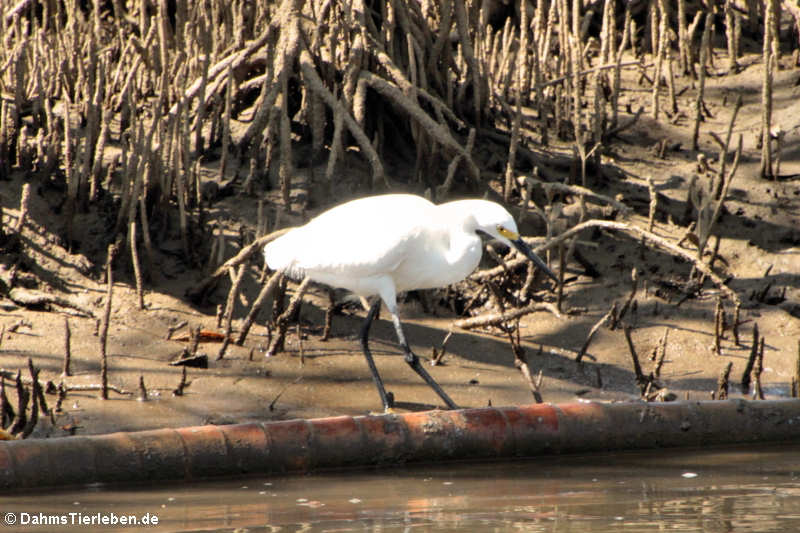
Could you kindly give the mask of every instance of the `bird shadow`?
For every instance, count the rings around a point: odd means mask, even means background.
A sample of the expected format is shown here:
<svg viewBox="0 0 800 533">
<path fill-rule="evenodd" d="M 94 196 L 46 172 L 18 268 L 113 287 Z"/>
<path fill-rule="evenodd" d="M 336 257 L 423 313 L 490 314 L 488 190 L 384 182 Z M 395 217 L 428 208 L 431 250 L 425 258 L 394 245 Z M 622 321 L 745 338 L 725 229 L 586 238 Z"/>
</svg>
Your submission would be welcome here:
<svg viewBox="0 0 800 533">
<path fill-rule="evenodd" d="M 613 364 L 594 361 L 590 352 L 582 362 L 575 362 L 575 353 L 559 344 L 565 338 L 583 338 L 593 319 L 573 319 L 566 321 L 555 331 L 535 337 L 523 331 L 523 344 L 531 372 L 535 374 L 541 371 L 544 378 L 566 382 L 579 390 L 589 387 L 595 389 L 607 388 L 613 391 L 627 394 L 636 392 L 636 377 L 634 372 Z M 497 335 L 460 330 L 455 330 L 448 340 L 446 346 L 446 354 L 438 365 L 441 369 L 436 377 L 440 379 L 447 375 L 447 366 L 477 369 L 488 366 L 502 372 L 515 369 L 514 354 L 507 338 Z M 433 356 L 434 349 L 440 353 L 443 340 L 451 329 L 447 319 L 441 318 L 432 319 L 412 316 L 404 319 L 400 313 L 406 336 L 415 352 L 428 365 Z M 379 368 L 384 357 L 402 357 L 402 353 L 397 343 L 394 328 L 384 309 L 381 319 L 374 321 L 371 328 L 369 342 Z M 357 337 L 363 318 L 358 315 L 335 316 L 332 331 L 333 336 L 352 342 L 352 351 L 360 351 Z M 314 305 L 304 306 L 309 311 L 313 311 L 305 317 L 315 324 L 322 318 L 324 312 Z M 443 323 L 441 328 L 421 321 L 434 321 Z M 420 404 L 423 409 L 432 406 Z M 412 404 L 409 410 L 418 410 Z"/>
</svg>

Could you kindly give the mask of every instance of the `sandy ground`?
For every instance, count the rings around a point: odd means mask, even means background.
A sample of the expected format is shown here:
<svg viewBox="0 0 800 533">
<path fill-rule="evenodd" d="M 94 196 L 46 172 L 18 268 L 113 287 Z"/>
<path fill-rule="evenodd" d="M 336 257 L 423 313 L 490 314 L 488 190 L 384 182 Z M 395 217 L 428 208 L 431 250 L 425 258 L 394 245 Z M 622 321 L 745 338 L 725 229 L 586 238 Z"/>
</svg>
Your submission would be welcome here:
<svg viewBox="0 0 800 533">
<path fill-rule="evenodd" d="M 701 150 L 715 165 L 719 148 L 707 132 L 724 136 L 736 93 L 745 99 L 733 133 L 743 135 L 743 153 L 718 230 L 722 237 L 716 267 L 742 299 L 739 347 L 727 330 L 720 355 L 714 353 L 714 312 L 719 291 L 708 283 L 700 294 L 685 298 L 673 285 L 685 281 L 691 265 L 616 233 L 585 234 L 580 250 L 602 275 L 589 278 L 579 264 L 569 264 L 563 318 L 542 311 L 522 319 L 522 339 L 532 371 L 543 373 L 542 395 L 547 402 L 573 401 L 579 398 L 614 401 L 640 398 L 623 332 L 600 329 L 581 365 L 574 360 L 591 327 L 615 301 L 623 302 L 630 291 L 630 272 L 636 266 L 641 280 L 632 336 L 646 374 L 655 365 L 648 357 L 668 328 L 667 352 L 659 383 L 681 399 L 708 399 L 725 364 L 733 362 L 731 397 L 742 396 L 738 385 L 746 363 L 755 323 L 765 338 L 763 383 L 767 397 L 788 396 L 798 359 L 800 323 L 800 74 L 791 68 L 780 71 L 775 81 L 775 122 L 785 133 L 780 180 L 767 182 L 758 177 L 761 67 L 756 58 L 744 59 L 741 74 L 707 79 L 710 117 L 701 127 Z M 376 412 L 382 407 L 355 337 L 364 313 L 354 306 L 335 318 L 332 339 L 320 342 L 327 292 L 314 287 L 304 302 L 299 339 L 293 326 L 282 354 L 264 358 L 267 333 L 263 316 L 242 347 L 232 345 L 223 360 L 215 361 L 219 344 L 201 344 L 199 352 L 209 354 L 209 369 L 188 368 L 188 386 L 182 396 L 173 396 L 182 370 L 170 365 L 187 343 L 165 339 L 169 327 L 183 321 L 216 332 L 215 306 L 224 301 L 229 285 L 223 282 L 205 307 L 193 306 L 184 295 L 204 274 L 186 267 L 179 258 L 180 243 L 175 239 L 163 243 L 155 265 L 159 275 L 146 287 L 146 309 L 138 311 L 130 273 L 125 265 L 117 269 L 109 334 L 109 382 L 133 394 L 111 393 L 110 400 L 99 400 L 97 391 L 71 391 L 54 421 L 42 420 L 33 435 L 57 436 L 215 423 L 224 423 Z M 621 196 L 636 211 L 626 220 L 646 227 L 649 200 L 647 178 L 652 177 L 662 199 L 654 232 L 675 243 L 686 230 L 669 222 L 682 219 L 689 181 L 696 170 L 697 152 L 690 151 L 692 120 L 686 116 L 656 121 L 644 114 L 634 128 L 627 130 L 602 155 L 606 184 L 592 187 L 599 193 Z M 515 366 L 507 338 L 497 330 L 468 331 L 451 328 L 456 316 L 442 306 L 427 314 L 416 299 L 401 306 L 409 340 L 417 354 L 427 359 L 453 329 L 443 364 L 429 370 L 460 407 L 524 404 L 534 401 L 527 384 Z M 95 212 L 85 215 L 86 231 L 79 255 L 65 254 L 54 237 L 62 222 L 52 209 L 52 199 L 40 187 L 31 204 L 32 224 L 24 232 L 31 271 L 101 316 L 105 291 L 98 270 L 86 257 L 102 257 L 91 236 L 103 230 L 102 216 Z M 0 298 L 0 324 L 7 328 L 0 345 L 0 368 L 14 372 L 31 358 L 46 380 L 59 381 L 64 351 L 64 313 L 59 310 L 28 310 Z M 440 407 L 439 398 L 404 364 L 385 313 L 372 330 L 372 347 L 388 390 L 394 392 L 399 412 Z M 73 372 L 68 384 L 98 384 L 100 363 L 95 319 L 71 315 Z M 232 237 L 241 226 L 254 228 L 256 198 L 233 196 L 219 200 L 207 215 Z M 3 224 L 15 218 L 23 177 L 2 183 Z M 254 264 L 235 311 L 235 330 L 258 291 Z M 650 91 L 625 91 L 623 105 L 649 105 Z M 355 196 L 357 180 L 343 177 L 333 197 L 343 199 Z M 681 146 L 658 159 L 653 148 L 663 139 Z M 310 215 L 334 203 L 312 193 Z M 679 97 L 679 109 L 690 110 L 695 92 L 691 87 Z M 135 399 L 140 375 L 149 389 L 146 402 Z M 523 233 L 533 234 L 538 229 L 531 220 L 521 226 Z M 227 258 L 238 249 L 233 237 L 228 241 Z M 555 295 L 542 290 L 540 297 L 553 302 Z M 732 319 L 733 305 L 725 303 L 729 323 Z M 14 388 L 6 389 L 15 404 Z M 564 216 L 563 227 L 575 222 Z M 289 223 L 301 222 L 296 212 Z M 56 396 L 46 396 L 52 408 Z M 678 90 L 689 82 L 680 78 Z M 277 191 L 267 197 L 277 201 Z"/>
</svg>

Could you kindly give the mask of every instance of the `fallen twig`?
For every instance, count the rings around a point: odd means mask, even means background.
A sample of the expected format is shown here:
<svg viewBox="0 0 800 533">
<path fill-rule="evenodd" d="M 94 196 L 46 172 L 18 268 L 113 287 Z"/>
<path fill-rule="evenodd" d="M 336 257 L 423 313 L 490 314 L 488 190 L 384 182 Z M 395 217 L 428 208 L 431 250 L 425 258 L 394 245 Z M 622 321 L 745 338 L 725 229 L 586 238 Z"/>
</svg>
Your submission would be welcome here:
<svg viewBox="0 0 800 533">
<path fill-rule="evenodd" d="M 729 377 L 732 369 L 733 363 L 729 361 L 721 372 L 717 382 L 717 389 L 714 397 L 718 400 L 725 400 L 728 398 L 729 386 Z"/>
<path fill-rule="evenodd" d="M 491 313 L 465 319 L 457 320 L 452 324 L 456 327 L 466 329 L 489 326 L 496 326 L 534 312 L 544 310 L 550 312 L 558 318 L 563 318 L 563 315 L 552 304 L 544 302 L 536 302 L 523 307 L 514 309 L 500 313 Z"/>
<path fill-rule="evenodd" d="M 92 310 L 68 298 L 57 295 L 36 290 L 19 287 L 14 287 L 8 293 L 8 297 L 16 304 L 26 307 L 35 307 L 49 305 L 53 305 L 76 310 L 86 317 L 95 318 Z"/>
<path fill-rule="evenodd" d="M 613 317 L 617 315 L 617 303 L 614 302 L 607 313 L 594 324 L 590 330 L 584 343 L 576 356 L 575 361 L 580 363 L 597 331 Z"/>
<path fill-rule="evenodd" d="M 643 238 L 674 255 L 682 258 L 688 262 L 692 263 L 711 280 L 735 303 L 740 301 L 739 296 L 727 286 L 727 282 L 720 277 L 703 262 L 698 260 L 694 255 L 661 237 L 642 228 L 627 223 L 593 219 L 576 225 L 551 239 L 545 244 L 534 247 L 534 253 L 541 254 L 547 250 L 552 249 L 584 230 L 597 227 L 627 233 L 639 238 Z M 469 279 L 479 281 L 503 273 L 503 267 L 495 267 L 490 269 L 482 270 L 472 274 Z M 518 256 L 506 262 L 509 268 L 516 268 L 528 260 Z M 533 243 L 533 239 L 525 239 L 525 240 Z"/>
<path fill-rule="evenodd" d="M 274 409 L 275 405 L 278 400 L 287 389 L 292 385 L 299 383 L 303 378 L 303 376 L 299 376 L 294 380 L 290 383 L 284 386 L 278 393 L 268 407 L 268 408 L 271 413 Z"/>
<path fill-rule="evenodd" d="M 753 338 L 750 352 L 746 366 L 741 378 L 741 388 L 743 394 L 747 394 L 750 387 L 751 375 L 755 361 L 758 355 L 759 333 L 758 324 L 755 322 L 753 329 Z"/>
<path fill-rule="evenodd" d="M 226 261 L 216 269 L 213 273 L 202 280 L 193 288 L 187 291 L 187 296 L 194 301 L 202 299 L 206 293 L 216 282 L 218 278 L 227 273 L 229 269 L 239 265 L 250 258 L 254 253 L 262 248 L 268 243 L 276 239 L 292 229 L 293 228 L 284 228 L 270 233 L 270 234 L 258 238 L 238 252 L 235 256 Z"/>
</svg>

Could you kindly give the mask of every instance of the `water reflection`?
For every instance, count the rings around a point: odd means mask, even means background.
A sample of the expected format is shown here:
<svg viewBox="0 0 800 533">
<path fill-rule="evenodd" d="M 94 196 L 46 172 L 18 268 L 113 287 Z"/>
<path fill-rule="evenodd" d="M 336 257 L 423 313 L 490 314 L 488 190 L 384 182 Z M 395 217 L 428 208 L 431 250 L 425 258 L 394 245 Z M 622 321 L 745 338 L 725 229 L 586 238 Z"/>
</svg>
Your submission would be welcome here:
<svg viewBox="0 0 800 533">
<path fill-rule="evenodd" d="M 276 478 L 251 478 L 221 482 L 114 489 L 96 488 L 78 491 L 2 497 L 2 512 L 53 514 L 70 513 L 141 516 L 147 513 L 158 517 L 158 525 L 146 528 L 152 531 L 230 531 L 240 527 L 253 531 L 457 531 L 607 532 L 632 531 L 766 532 L 800 530 L 800 446 L 759 446 L 721 450 L 685 450 L 548 458 L 490 464 L 430 465 L 383 471 Z M 85 530 L 86 526 L 67 524 L 59 528 L 50 527 L 38 530 Z M 110 526 L 102 530 L 132 531 L 130 527 Z"/>
</svg>

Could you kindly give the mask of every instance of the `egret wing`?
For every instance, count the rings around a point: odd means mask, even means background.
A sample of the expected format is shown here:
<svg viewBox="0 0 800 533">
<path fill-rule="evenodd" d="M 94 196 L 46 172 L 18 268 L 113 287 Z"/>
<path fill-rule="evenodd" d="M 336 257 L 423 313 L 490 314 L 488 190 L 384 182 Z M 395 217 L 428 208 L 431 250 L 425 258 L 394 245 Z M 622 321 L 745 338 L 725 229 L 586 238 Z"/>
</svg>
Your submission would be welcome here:
<svg viewBox="0 0 800 533">
<path fill-rule="evenodd" d="M 313 219 L 305 225 L 290 232 L 268 245 L 264 252 L 270 268 L 284 270 L 289 276 L 298 277 L 320 273 L 351 277 L 365 277 L 390 273 L 401 263 L 408 254 L 409 246 L 421 238 L 431 217 L 430 211 L 434 208 L 433 204 L 422 198 L 411 195 L 386 195 L 357 200 L 337 206 Z"/>
</svg>

